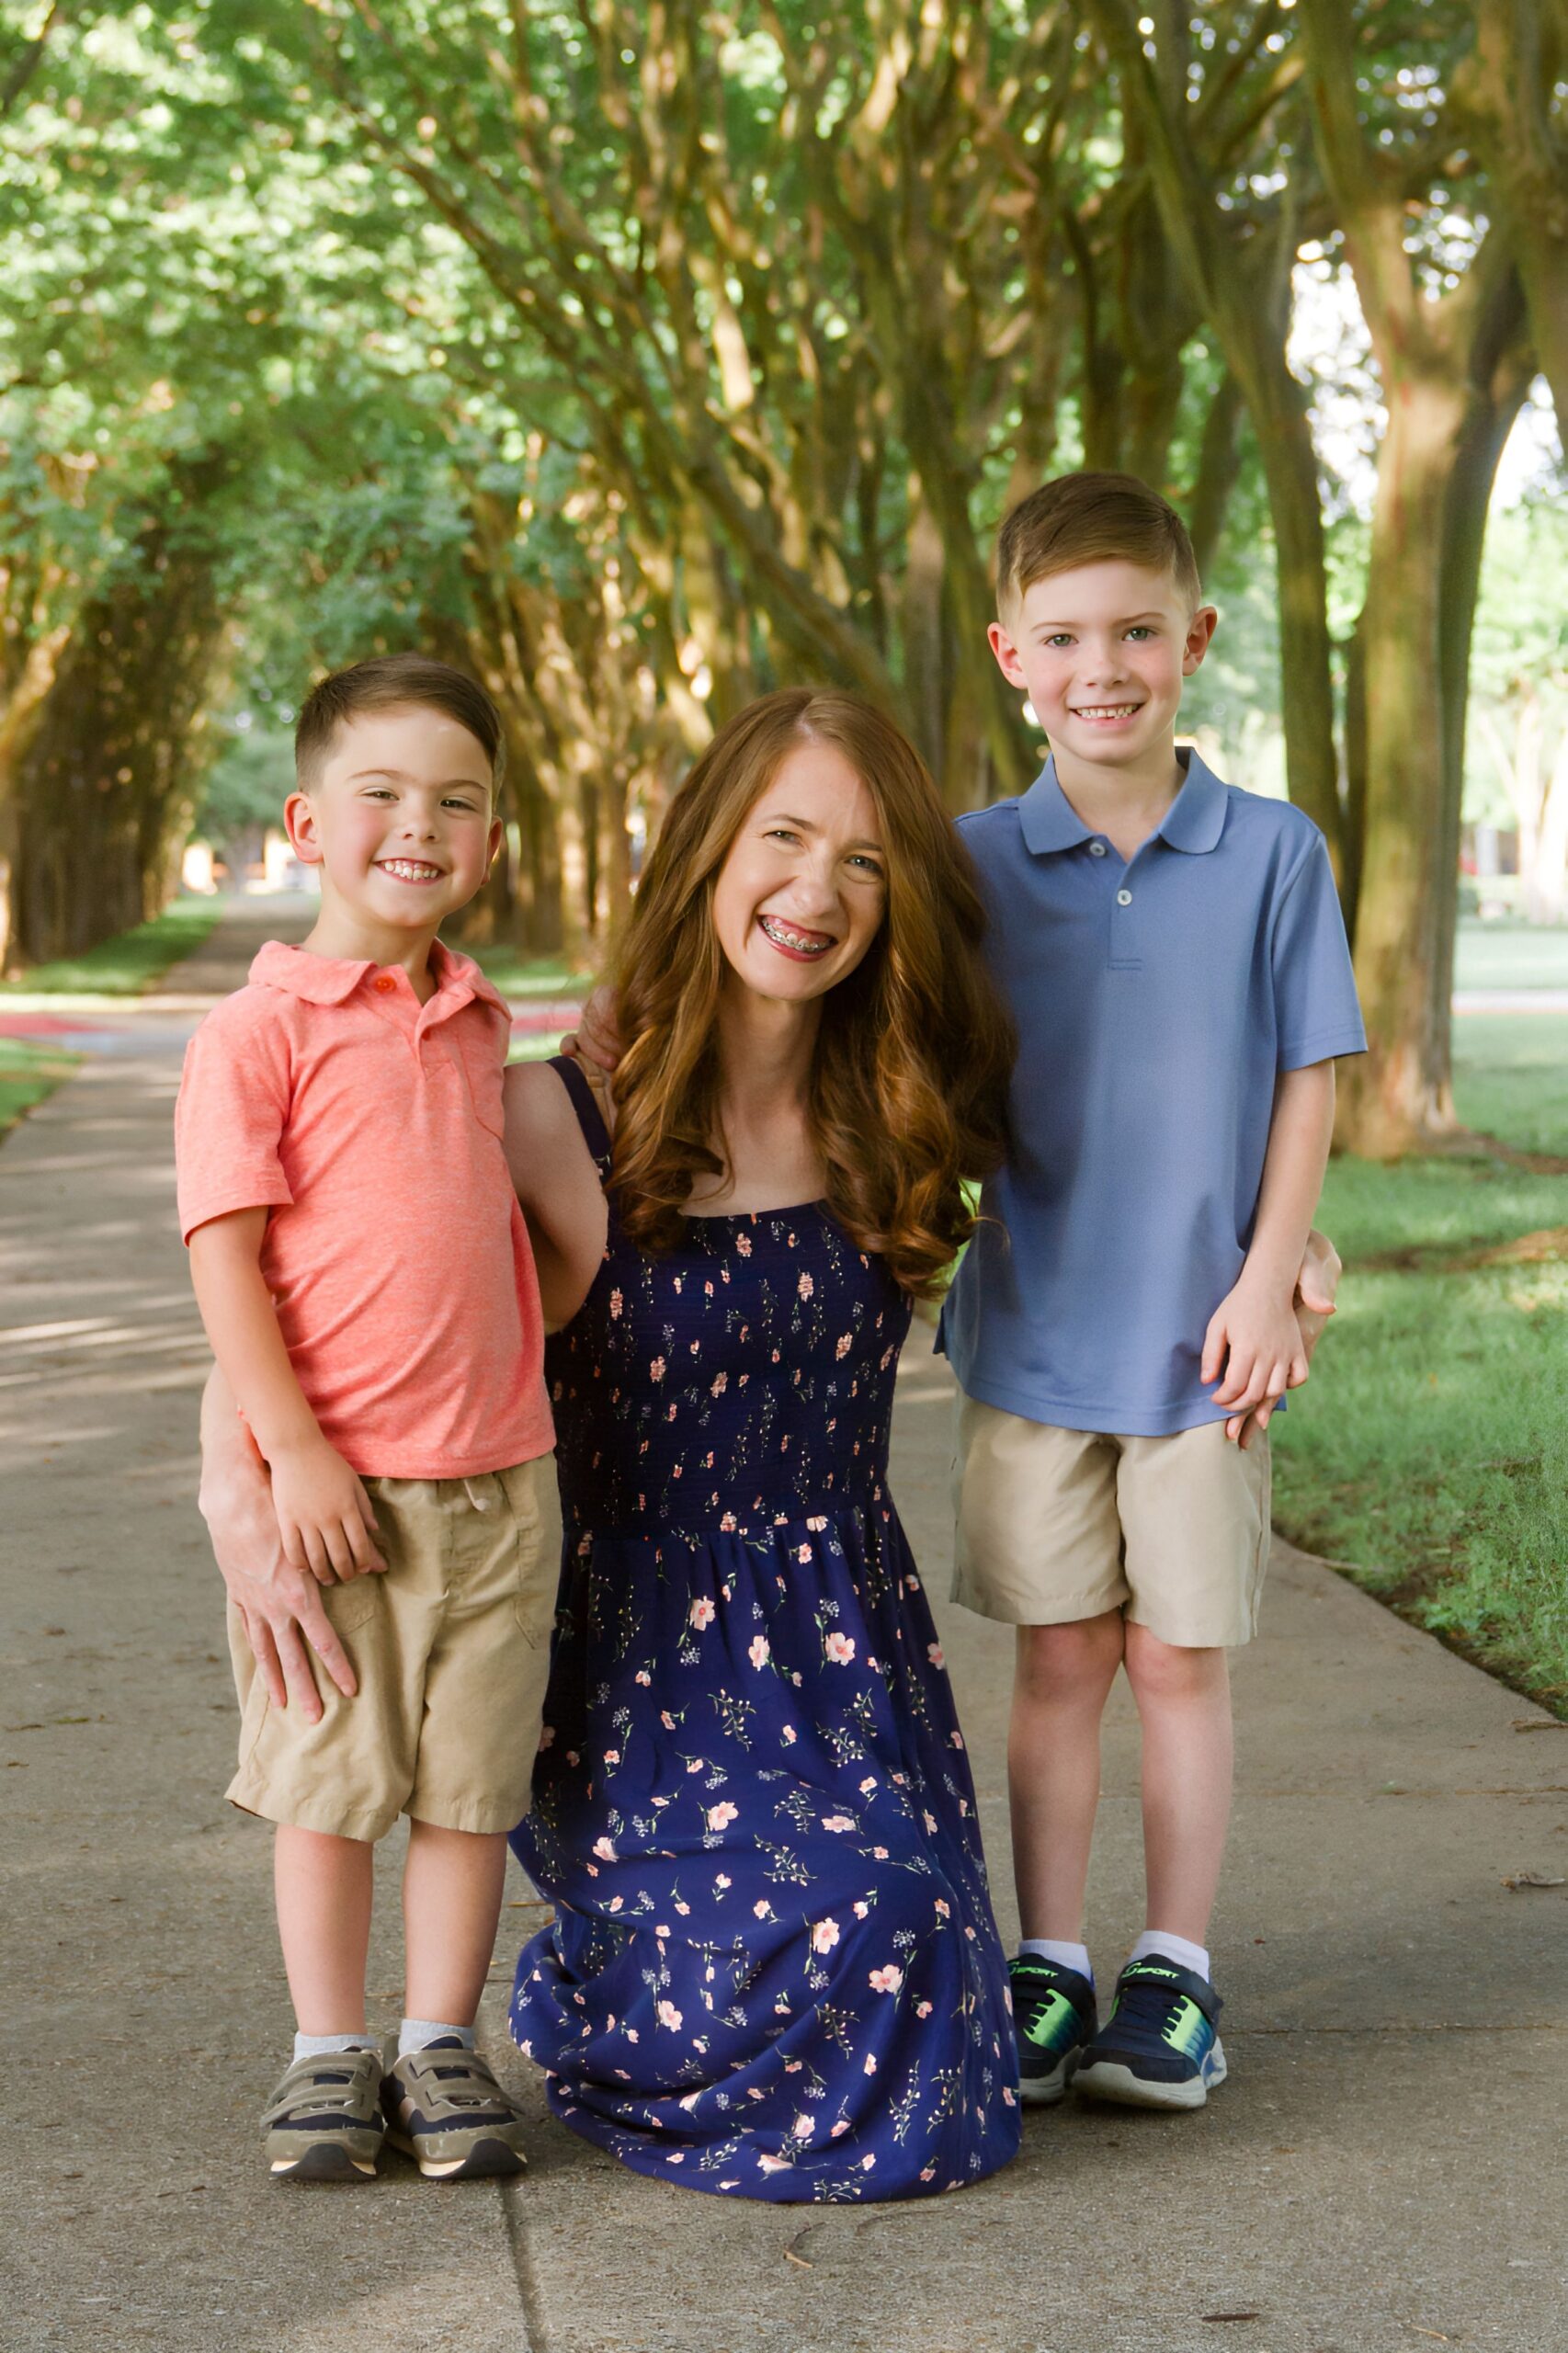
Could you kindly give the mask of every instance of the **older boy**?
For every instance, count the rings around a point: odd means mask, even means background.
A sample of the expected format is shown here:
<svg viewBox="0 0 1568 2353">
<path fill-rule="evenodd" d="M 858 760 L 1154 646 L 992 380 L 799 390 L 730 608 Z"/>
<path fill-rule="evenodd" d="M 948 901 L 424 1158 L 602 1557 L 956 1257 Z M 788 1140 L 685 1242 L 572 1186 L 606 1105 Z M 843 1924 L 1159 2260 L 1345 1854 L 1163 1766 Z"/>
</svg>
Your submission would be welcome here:
<svg viewBox="0 0 1568 2353">
<path fill-rule="evenodd" d="M 1270 1534 L 1267 1430 L 1240 1447 L 1227 1438 L 1307 1376 L 1292 1298 L 1330 1144 L 1335 1056 L 1365 1050 L 1344 931 L 1324 839 L 1300 810 L 1229 788 L 1173 741 L 1183 682 L 1202 662 L 1215 628 L 1180 518 L 1131 477 L 1079 473 L 1045 485 L 1011 512 L 1001 532 L 994 655 L 1009 682 L 1028 694 L 1052 756 L 1028 793 L 959 821 L 986 884 L 993 959 L 1021 1039 L 1011 1098 L 1014 1146 L 945 1308 L 942 1337 L 962 1391 L 956 1472 L 958 1600 L 1019 1631 L 1009 1756 L 1013 1836 L 1023 1941 L 1012 1972 L 1025 2098 L 1050 2103 L 1067 2088 L 1142 2107 L 1196 2108 L 1225 2073 L 1207 1939 L 1227 1825 L 1233 1768 L 1227 1648 L 1253 1635 Z M 1124 1666 L 1141 1712 L 1147 1915 L 1102 2028 L 1082 1930 L 1105 1699 Z"/>
<path fill-rule="evenodd" d="M 385 2132 L 431 2176 L 452 2178 L 519 2170 L 518 2114 L 474 2049 L 473 2020 L 494 1945 L 508 1833 L 527 1807 L 555 1594 L 540 1506 L 552 1433 L 541 1377 L 542 1327 L 533 1263 L 502 1149 L 502 1080 L 510 1025 L 505 1004 L 472 962 L 439 946 L 437 926 L 477 892 L 500 840 L 494 802 L 503 758 L 499 717 L 482 688 L 446 665 L 406 654 L 362 664 L 319 684 L 301 708 L 296 739 L 298 788 L 283 813 L 297 856 L 321 872 L 321 915 L 302 948 L 264 947 L 244 988 L 207 1017 L 189 1048 L 176 1120 L 180 1212 L 199 1304 L 221 1374 L 267 1465 L 284 1553 L 322 1582 L 327 1618 L 356 1669 L 312 1708 L 284 1705 L 275 1656 L 254 1657 L 242 1614 L 231 1608 L 231 1641 L 244 1715 L 233 1802 L 273 1822 L 278 1926 L 300 2033 L 263 2124 L 272 2173 L 317 2180 L 370 2176 Z M 372 1848 L 403 1812 L 411 1816 L 404 1888 L 408 2011 L 390 2073 L 364 2023 Z"/>
</svg>

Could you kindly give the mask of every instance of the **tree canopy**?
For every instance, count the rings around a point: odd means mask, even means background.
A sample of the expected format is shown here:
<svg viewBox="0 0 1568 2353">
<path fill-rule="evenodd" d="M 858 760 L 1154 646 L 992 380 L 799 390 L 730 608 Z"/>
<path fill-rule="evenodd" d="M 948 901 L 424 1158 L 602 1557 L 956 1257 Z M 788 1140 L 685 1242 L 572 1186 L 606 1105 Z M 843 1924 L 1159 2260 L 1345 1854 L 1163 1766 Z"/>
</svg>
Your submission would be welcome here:
<svg viewBox="0 0 1568 2353">
<path fill-rule="evenodd" d="M 828 678 L 882 702 L 910 729 L 956 810 L 1027 786 L 1044 745 L 986 651 L 992 539 L 1007 505 L 1051 472 L 1081 463 L 1138 472 L 1182 507 L 1227 624 L 1188 714 L 1240 751 L 1277 714 L 1288 788 L 1323 827 L 1336 858 L 1376 1049 L 1352 1086 L 1346 1131 L 1367 1149 L 1402 1151 L 1451 1124 L 1446 1014 L 1473 619 L 1497 456 L 1539 368 L 1562 402 L 1568 189 L 1564 0 L 857 0 L 828 12 L 805 0 L 324 0 L 290 11 L 252 0 L 5 0 L 0 8 L 0 843 L 14 958 L 74 949 L 158 902 L 219 750 L 239 709 L 266 734 L 325 665 L 415 642 L 469 663 L 501 701 L 512 756 L 510 855 L 472 925 L 591 960 L 627 904 L 636 840 L 717 720 L 772 682 Z M 1303 255 L 1357 290 L 1384 413 L 1371 514 L 1350 517 L 1290 351 Z"/>
</svg>

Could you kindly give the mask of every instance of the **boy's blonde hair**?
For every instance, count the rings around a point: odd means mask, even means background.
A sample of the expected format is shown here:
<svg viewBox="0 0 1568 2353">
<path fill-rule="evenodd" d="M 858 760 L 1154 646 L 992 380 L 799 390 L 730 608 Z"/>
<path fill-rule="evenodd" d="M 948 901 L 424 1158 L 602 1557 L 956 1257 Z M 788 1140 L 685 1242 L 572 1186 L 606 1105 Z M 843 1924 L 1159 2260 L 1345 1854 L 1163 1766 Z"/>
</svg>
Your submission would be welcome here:
<svg viewBox="0 0 1568 2353">
<path fill-rule="evenodd" d="M 1201 586 L 1190 538 L 1176 508 L 1139 478 L 1119 472 L 1077 472 L 1050 481 L 1013 507 L 1002 524 L 997 551 L 997 600 L 1000 613 L 1019 603 L 1034 582 L 1089 563 L 1123 560 L 1166 575 L 1192 611 L 1201 603 Z"/>
</svg>

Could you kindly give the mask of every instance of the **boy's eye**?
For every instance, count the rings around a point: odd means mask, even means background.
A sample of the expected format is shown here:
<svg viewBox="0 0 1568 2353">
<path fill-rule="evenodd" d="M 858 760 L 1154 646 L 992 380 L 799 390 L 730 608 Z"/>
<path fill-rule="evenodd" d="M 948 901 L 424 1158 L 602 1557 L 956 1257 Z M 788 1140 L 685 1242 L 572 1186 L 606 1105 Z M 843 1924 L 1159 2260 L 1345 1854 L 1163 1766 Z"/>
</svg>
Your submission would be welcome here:
<svg viewBox="0 0 1568 2353">
<path fill-rule="evenodd" d="M 1058 632 L 1052 634 L 1044 641 L 1047 647 L 1056 649 L 1065 646 L 1073 642 L 1069 632 Z"/>
<path fill-rule="evenodd" d="M 1141 640 L 1153 638 L 1156 633 L 1153 628 L 1147 625 L 1134 625 L 1126 633 L 1129 638 Z"/>
<path fill-rule="evenodd" d="M 475 801 L 459 797 L 448 797 L 443 805 L 459 811 L 464 813 L 477 813 L 478 805 Z"/>
</svg>

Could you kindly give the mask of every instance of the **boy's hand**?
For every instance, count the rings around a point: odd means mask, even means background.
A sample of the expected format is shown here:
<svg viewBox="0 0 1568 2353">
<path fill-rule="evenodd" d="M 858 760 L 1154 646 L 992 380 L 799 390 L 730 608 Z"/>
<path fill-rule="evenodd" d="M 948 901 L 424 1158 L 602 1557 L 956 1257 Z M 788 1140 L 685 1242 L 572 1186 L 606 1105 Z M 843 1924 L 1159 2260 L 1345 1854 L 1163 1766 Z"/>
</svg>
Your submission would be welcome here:
<svg viewBox="0 0 1568 2353">
<path fill-rule="evenodd" d="M 335 1449 L 319 1436 L 277 1451 L 270 1464 L 272 1500 L 285 1557 L 294 1570 L 312 1573 L 324 1585 L 345 1580 L 384 1564 L 377 1555 L 373 1536 L 378 1523 L 363 1483 Z"/>
<path fill-rule="evenodd" d="M 1245 1416 L 1307 1380 L 1308 1354 L 1291 1302 L 1244 1269 L 1242 1277 L 1210 1320 L 1205 1336 L 1199 1377 L 1206 1383 L 1220 1381 L 1213 1401 L 1233 1417 Z"/>
<path fill-rule="evenodd" d="M 1314 1227 L 1309 1234 L 1296 1286 L 1293 1309 L 1306 1363 L 1309 1367 L 1317 1344 L 1334 1313 L 1343 1263 L 1332 1242 Z M 1233 1415 L 1226 1422 L 1226 1436 L 1244 1451 L 1254 1432 L 1266 1430 L 1280 1398 L 1269 1395 L 1248 1413 Z M 1289 1385 L 1299 1387 L 1308 1375 L 1303 1371 L 1300 1381 L 1293 1380 Z"/>
<path fill-rule="evenodd" d="M 581 1017 L 577 1029 L 565 1035 L 561 1041 L 562 1053 L 587 1062 L 612 1076 L 625 1051 L 617 1025 L 617 993 L 606 983 L 594 989 Z"/>
</svg>

